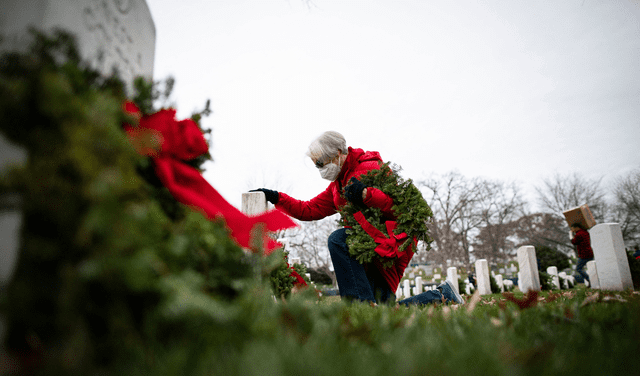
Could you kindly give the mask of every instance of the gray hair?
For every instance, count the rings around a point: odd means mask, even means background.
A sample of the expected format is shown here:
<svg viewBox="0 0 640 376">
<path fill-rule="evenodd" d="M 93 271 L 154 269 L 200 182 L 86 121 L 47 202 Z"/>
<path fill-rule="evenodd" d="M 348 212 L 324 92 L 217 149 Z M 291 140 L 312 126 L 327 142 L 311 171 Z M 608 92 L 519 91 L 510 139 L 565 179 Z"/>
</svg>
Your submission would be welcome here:
<svg viewBox="0 0 640 376">
<path fill-rule="evenodd" d="M 327 131 L 314 140 L 309 146 L 307 154 L 311 158 L 324 163 L 328 162 L 337 156 L 339 151 L 344 154 L 347 154 L 348 150 L 345 139 L 340 133 L 333 131 Z"/>
</svg>

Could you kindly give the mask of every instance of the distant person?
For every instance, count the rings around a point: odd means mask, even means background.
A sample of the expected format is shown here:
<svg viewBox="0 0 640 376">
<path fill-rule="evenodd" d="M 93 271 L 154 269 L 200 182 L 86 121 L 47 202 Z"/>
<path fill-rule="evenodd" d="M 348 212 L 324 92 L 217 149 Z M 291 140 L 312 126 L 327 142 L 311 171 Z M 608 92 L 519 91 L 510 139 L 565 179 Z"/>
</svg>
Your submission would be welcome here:
<svg viewBox="0 0 640 376">
<path fill-rule="evenodd" d="M 469 273 L 468 278 L 469 283 L 473 286 L 474 290 L 477 289 L 475 276 L 474 275 L 473 273 Z"/>
<path fill-rule="evenodd" d="M 264 193 L 267 200 L 286 213 L 297 219 L 305 221 L 318 220 L 337 213 L 348 201 L 356 204 L 379 208 L 387 220 L 395 220 L 396 216 L 392 209 L 394 204 L 392 198 L 377 188 L 364 186 L 357 178 L 372 170 L 380 169 L 383 160 L 378 152 L 348 147 L 344 138 L 339 132 L 329 131 L 322 134 L 310 144 L 307 154 L 318 169 L 321 177 L 330 181 L 326 189 L 318 195 L 308 201 L 298 200 L 278 191 L 262 188 L 256 190 Z M 396 257 L 393 266 L 386 268 L 377 263 L 362 264 L 354 257 L 350 255 L 347 240 L 347 228 L 342 228 L 335 231 L 329 236 L 328 245 L 338 285 L 340 296 L 346 301 L 368 301 L 374 303 L 395 303 L 395 292 L 414 253 L 413 249 L 409 248 Z M 443 295 L 446 300 L 460 304 L 464 301 L 447 280 L 435 290 L 428 291 L 400 302 L 402 304 L 424 304 L 441 301 Z"/>
<path fill-rule="evenodd" d="M 579 223 L 575 223 L 570 226 L 572 236 L 571 243 L 576 246 L 576 251 L 578 258 L 578 262 L 576 266 L 576 272 L 586 280 L 590 282 L 588 275 L 584 269 L 588 261 L 590 261 L 594 259 L 593 251 L 591 247 L 590 236 L 584 227 Z"/>
<path fill-rule="evenodd" d="M 635 259 L 640 260 L 640 246 L 638 245 L 636 245 L 634 251 L 633 256 Z"/>
</svg>

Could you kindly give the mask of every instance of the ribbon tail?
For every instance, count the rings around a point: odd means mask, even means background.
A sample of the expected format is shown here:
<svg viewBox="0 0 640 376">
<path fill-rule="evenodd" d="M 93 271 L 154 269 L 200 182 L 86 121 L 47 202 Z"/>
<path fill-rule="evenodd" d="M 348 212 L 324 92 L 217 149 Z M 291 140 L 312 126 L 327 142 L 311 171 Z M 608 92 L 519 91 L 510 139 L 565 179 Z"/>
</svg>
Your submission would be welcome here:
<svg viewBox="0 0 640 376">
<path fill-rule="evenodd" d="M 280 211 L 274 210 L 252 217 L 246 215 L 226 201 L 202 176 L 198 170 L 183 163 L 170 158 L 154 158 L 157 176 L 178 202 L 202 210 L 209 220 L 223 219 L 231 232 L 231 235 L 241 247 L 251 248 L 251 240 L 253 236 L 261 236 L 267 255 L 282 245 L 267 237 L 266 230 L 261 234 L 254 230 L 257 224 L 263 223 L 267 231 L 276 231 L 297 226 L 293 220 Z"/>
</svg>

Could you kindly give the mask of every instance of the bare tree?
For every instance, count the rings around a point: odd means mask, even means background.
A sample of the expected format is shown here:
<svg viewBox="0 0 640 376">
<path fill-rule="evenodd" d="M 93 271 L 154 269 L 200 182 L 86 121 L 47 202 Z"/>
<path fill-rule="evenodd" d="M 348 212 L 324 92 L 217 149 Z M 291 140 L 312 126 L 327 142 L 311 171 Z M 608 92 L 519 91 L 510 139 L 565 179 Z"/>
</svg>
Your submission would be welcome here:
<svg viewBox="0 0 640 376">
<path fill-rule="evenodd" d="M 473 251 L 475 258 L 486 258 L 491 265 L 499 262 L 505 262 L 515 253 L 515 243 L 513 237 L 515 230 L 514 222 L 523 214 L 525 203 L 516 184 L 484 180 L 479 186 L 479 195 L 476 204 L 479 215 L 479 232 L 473 241 Z"/>
<path fill-rule="evenodd" d="M 640 168 L 617 180 L 614 191 L 615 197 L 615 202 L 613 206 L 613 215 L 616 221 L 620 224 L 624 239 L 628 242 L 634 242 L 636 246 L 640 240 Z"/>
<path fill-rule="evenodd" d="M 597 222 L 604 222 L 607 214 L 607 208 L 604 191 L 600 188 L 601 179 L 591 180 L 587 179 L 576 173 L 565 175 L 555 174 L 553 177 L 543 180 L 543 185 L 536 188 L 539 200 L 543 210 L 554 214 L 562 218 L 562 212 L 572 208 L 587 204 Z"/>
<path fill-rule="evenodd" d="M 335 275 L 331 270 L 332 263 L 328 248 L 328 238 L 331 233 L 339 228 L 338 223 L 337 214 L 317 221 L 309 221 L 299 222 L 299 227 L 287 231 L 285 236 L 289 239 L 289 246 L 300 258 L 303 263 L 309 268 L 315 269 L 330 275 L 335 285 Z"/>
<path fill-rule="evenodd" d="M 570 242 L 566 222 L 558 216 L 548 213 L 534 213 L 532 214 L 526 214 L 520 217 L 514 224 L 516 248 L 523 245 L 539 245 L 557 249 L 565 253 L 573 253 L 574 247 Z"/>
<path fill-rule="evenodd" d="M 431 233 L 434 240 L 433 249 L 428 257 L 438 263 L 443 264 L 449 259 L 462 263 L 466 266 L 470 266 L 469 252 L 471 244 L 471 235 L 481 221 L 476 209 L 476 204 L 480 197 L 480 182 L 476 179 L 469 180 L 457 172 L 450 172 L 442 176 L 435 176 L 416 184 L 426 192 L 425 197 L 434 214 L 434 219 L 430 227 Z"/>
</svg>

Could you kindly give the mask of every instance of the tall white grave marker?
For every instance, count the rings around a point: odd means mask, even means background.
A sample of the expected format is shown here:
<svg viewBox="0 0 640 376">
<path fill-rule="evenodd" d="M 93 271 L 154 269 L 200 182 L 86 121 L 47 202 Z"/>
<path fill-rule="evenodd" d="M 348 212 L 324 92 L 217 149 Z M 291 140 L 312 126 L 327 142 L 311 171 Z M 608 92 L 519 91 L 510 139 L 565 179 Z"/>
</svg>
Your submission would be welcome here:
<svg viewBox="0 0 640 376">
<path fill-rule="evenodd" d="M 403 294 L 405 298 L 408 298 L 412 296 L 411 293 L 411 288 L 410 281 L 408 280 L 404 280 L 403 283 Z"/>
<path fill-rule="evenodd" d="M 458 280 L 458 276 L 456 267 L 450 267 L 448 268 L 447 269 L 447 277 L 446 279 L 450 281 L 453 285 L 457 293 L 458 292 L 459 294 L 460 290 Z"/>
<path fill-rule="evenodd" d="M 529 290 L 540 291 L 540 285 L 537 261 L 536 259 L 535 248 L 532 246 L 522 246 L 517 251 L 517 255 L 520 273 L 519 285 L 521 290 L 525 293 L 529 291 Z"/>
<path fill-rule="evenodd" d="M 423 281 L 421 276 L 419 276 L 415 278 L 415 288 L 417 292 L 416 295 L 417 295 L 423 292 L 424 291 L 423 286 Z"/>
<path fill-rule="evenodd" d="M 488 263 L 486 259 L 480 259 L 475 262 L 476 276 L 476 282 L 478 290 L 480 295 L 484 295 L 491 294 L 490 280 L 489 273 Z"/>
<path fill-rule="evenodd" d="M 590 229 L 591 244 L 594 252 L 594 257 L 597 264 L 597 271 L 599 280 L 600 288 L 604 290 L 616 290 L 621 291 L 629 288 L 633 290 L 633 284 L 628 261 L 622 236 L 620 225 L 616 223 L 606 223 L 597 225 Z"/>
</svg>

